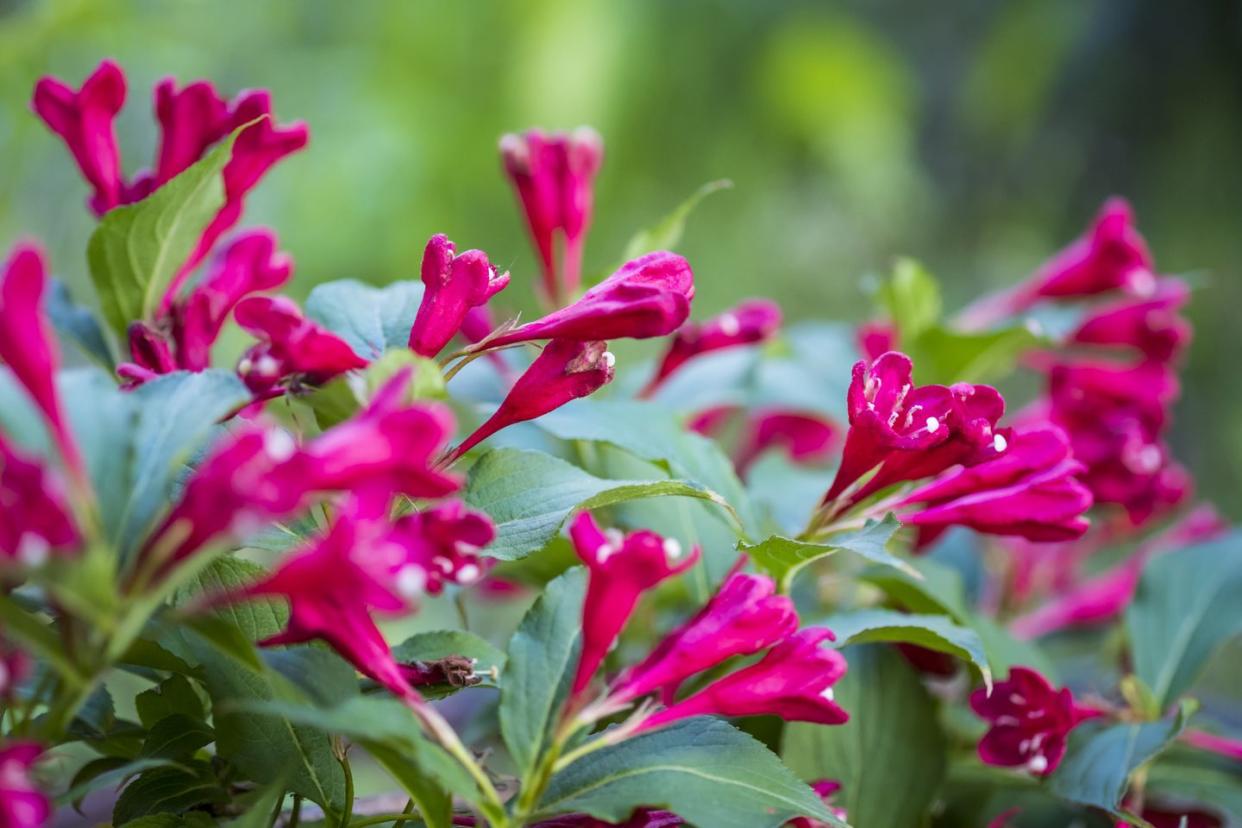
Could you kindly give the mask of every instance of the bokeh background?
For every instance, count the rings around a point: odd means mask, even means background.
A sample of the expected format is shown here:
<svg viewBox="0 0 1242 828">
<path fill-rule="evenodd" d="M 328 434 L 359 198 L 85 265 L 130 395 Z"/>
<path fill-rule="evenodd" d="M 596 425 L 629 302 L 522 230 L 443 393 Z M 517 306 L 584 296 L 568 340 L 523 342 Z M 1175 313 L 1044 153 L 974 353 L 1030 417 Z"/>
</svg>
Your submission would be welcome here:
<svg viewBox="0 0 1242 828">
<path fill-rule="evenodd" d="M 817 2 L 790 0 L 467 0 L 271 0 L 0 0 L 0 244 L 36 235 L 79 298 L 89 298 L 83 250 L 93 223 L 84 206 L 86 192 L 61 145 L 30 114 L 26 103 L 36 78 L 50 72 L 76 84 L 105 55 L 119 60 L 130 75 L 130 103 L 119 123 L 127 172 L 150 163 L 156 141 L 148 89 L 159 77 L 210 78 L 227 93 L 256 85 L 272 89 L 279 118 L 310 123 L 312 147 L 279 166 L 249 201 L 248 223 L 274 226 L 297 261 L 296 296 L 320 281 L 348 276 L 379 282 L 415 276 L 422 245 L 432 232 L 446 232 L 462 246 L 483 248 L 516 276 L 507 300 L 521 294 L 535 266 L 495 152 L 498 135 L 534 125 L 558 128 L 594 124 L 608 144 L 586 264 L 595 273 L 614 263 L 632 232 L 657 220 L 703 182 L 728 177 L 737 186 L 706 201 L 692 218 L 682 245 L 698 276 L 697 314 L 715 311 L 748 294 L 781 299 L 790 318 L 864 319 L 872 306 L 862 286 L 901 253 L 921 259 L 943 282 L 951 305 L 1017 279 L 1081 230 L 1106 195 L 1130 197 L 1163 271 L 1200 273 L 1192 314 L 1198 330 L 1173 444 L 1223 510 L 1242 518 L 1238 470 L 1242 463 L 1242 324 L 1242 200 L 1242 4 L 1225 0 L 1168 3 L 1161 0 L 962 0 L 952 4 L 889 0 Z"/>
</svg>

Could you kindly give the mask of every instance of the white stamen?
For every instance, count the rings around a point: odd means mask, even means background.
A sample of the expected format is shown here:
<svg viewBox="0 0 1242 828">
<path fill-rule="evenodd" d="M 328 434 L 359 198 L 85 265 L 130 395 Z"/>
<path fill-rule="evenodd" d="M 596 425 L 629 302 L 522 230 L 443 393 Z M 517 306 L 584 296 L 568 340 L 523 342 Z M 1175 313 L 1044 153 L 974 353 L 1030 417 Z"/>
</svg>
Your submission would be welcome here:
<svg viewBox="0 0 1242 828">
<path fill-rule="evenodd" d="M 993 444 L 994 450 L 999 453 L 1004 452 L 1007 448 L 1008 444 L 1006 438 L 1000 434 L 994 435 Z"/>
<path fill-rule="evenodd" d="M 605 351 L 602 356 L 601 359 L 605 366 L 612 369 L 616 363 L 616 356 L 610 351 Z"/>
<path fill-rule="evenodd" d="M 928 417 L 926 423 L 926 429 L 929 434 L 934 434 L 940 429 L 940 421 L 935 417 Z"/>
<path fill-rule="evenodd" d="M 267 431 L 264 436 L 264 449 L 270 458 L 278 462 L 286 460 L 293 456 L 296 450 L 296 444 L 292 437 L 282 429 L 274 428 Z"/>
<path fill-rule="evenodd" d="M 427 580 L 426 574 L 422 568 L 413 564 L 409 564 L 398 570 L 395 579 L 395 586 L 399 594 L 408 599 L 412 599 L 421 595 L 425 588 Z"/>
<path fill-rule="evenodd" d="M 1027 702 L 1024 696 L 1020 694 L 1015 692 L 1010 694 L 1009 701 L 1016 705 L 1023 705 Z"/>
<path fill-rule="evenodd" d="M 624 545 L 624 535 L 619 529 L 613 528 L 605 529 L 603 533 L 608 542 L 613 546 L 620 547 Z"/>
<path fill-rule="evenodd" d="M 1157 286 L 1157 281 L 1155 275 L 1149 270 L 1145 268 L 1141 268 L 1135 270 L 1130 273 L 1127 280 L 1130 288 L 1135 294 L 1145 297 L 1154 294 Z"/>
<path fill-rule="evenodd" d="M 260 357 L 255 365 L 256 371 L 262 376 L 274 376 L 278 374 L 280 366 L 277 360 L 268 354 L 265 354 Z"/>
<path fill-rule="evenodd" d="M 1047 770 L 1048 765 L 1048 761 L 1046 757 L 1042 755 L 1038 755 L 1031 758 L 1027 764 L 1027 768 L 1034 773 L 1042 773 Z"/>
<path fill-rule="evenodd" d="M 740 325 L 739 321 L 735 315 L 731 313 L 725 313 L 720 316 L 718 322 L 720 328 L 723 333 L 728 336 L 736 336 L 740 331 Z"/>
<path fill-rule="evenodd" d="M 595 555 L 597 563 L 603 564 L 616 551 L 616 547 L 610 544 L 602 544 L 596 551 Z"/>
<path fill-rule="evenodd" d="M 50 547 L 45 538 L 32 532 L 25 532 L 20 538 L 17 548 L 17 558 L 28 567 L 39 567 L 48 560 Z"/>
<path fill-rule="evenodd" d="M 833 688 L 829 687 L 823 690 L 820 694 L 822 698 L 828 701 L 833 701 L 835 700 Z"/>
<path fill-rule="evenodd" d="M 663 550 L 667 558 L 672 561 L 678 560 L 682 554 L 683 549 L 680 543 L 674 538 L 666 538 L 663 543 Z"/>
<path fill-rule="evenodd" d="M 239 362 L 237 368 L 239 374 L 248 375 L 252 370 L 254 366 L 252 361 L 249 357 L 244 357 Z"/>
<path fill-rule="evenodd" d="M 480 568 L 473 564 L 466 564 L 458 569 L 456 579 L 458 583 L 466 585 L 473 583 L 478 579 L 481 574 Z"/>
<path fill-rule="evenodd" d="M 1129 452 L 1129 465 L 1136 473 L 1151 474 L 1158 470 L 1162 462 L 1163 456 L 1159 447 L 1153 444 L 1146 444 L 1136 451 Z"/>
</svg>

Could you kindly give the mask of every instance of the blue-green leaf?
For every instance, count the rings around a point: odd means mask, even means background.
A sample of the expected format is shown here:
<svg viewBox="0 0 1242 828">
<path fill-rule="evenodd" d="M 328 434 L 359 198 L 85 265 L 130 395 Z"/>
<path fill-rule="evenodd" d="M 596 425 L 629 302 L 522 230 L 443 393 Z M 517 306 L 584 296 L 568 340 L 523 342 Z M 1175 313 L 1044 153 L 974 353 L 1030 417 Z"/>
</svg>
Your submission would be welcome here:
<svg viewBox="0 0 1242 828">
<path fill-rule="evenodd" d="M 306 315 L 344 339 L 360 357 L 373 361 L 390 348 L 404 348 L 408 347 L 409 333 L 423 295 L 423 286 L 420 282 L 404 281 L 378 287 L 354 280 L 339 280 L 318 285 L 311 292 L 306 303 Z"/>
</svg>

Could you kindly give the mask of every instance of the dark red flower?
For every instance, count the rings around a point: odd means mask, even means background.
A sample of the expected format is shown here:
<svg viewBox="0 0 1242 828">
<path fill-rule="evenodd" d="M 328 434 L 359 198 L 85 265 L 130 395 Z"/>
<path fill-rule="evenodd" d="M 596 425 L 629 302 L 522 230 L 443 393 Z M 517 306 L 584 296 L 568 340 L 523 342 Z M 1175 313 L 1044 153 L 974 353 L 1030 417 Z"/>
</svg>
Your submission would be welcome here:
<svg viewBox="0 0 1242 828">
<path fill-rule="evenodd" d="M 987 764 L 1010 767 L 1023 767 L 1037 775 L 1048 775 L 1057 768 L 1065 752 L 1068 733 L 1085 719 L 1100 715 L 1098 710 L 1078 705 L 1068 689 L 1055 690 L 1041 674 L 1021 666 L 1012 668 L 1007 679 L 995 683 L 990 696 L 983 687 L 972 694 L 970 700 L 972 711 L 992 725 L 978 745 L 979 756 Z"/>
</svg>

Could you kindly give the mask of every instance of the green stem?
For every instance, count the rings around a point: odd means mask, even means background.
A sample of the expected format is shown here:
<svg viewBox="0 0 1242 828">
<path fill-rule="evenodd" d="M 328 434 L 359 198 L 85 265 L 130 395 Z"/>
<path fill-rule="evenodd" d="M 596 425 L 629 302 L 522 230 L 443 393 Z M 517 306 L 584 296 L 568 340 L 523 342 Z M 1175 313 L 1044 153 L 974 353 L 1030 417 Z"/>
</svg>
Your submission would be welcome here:
<svg viewBox="0 0 1242 828">
<path fill-rule="evenodd" d="M 348 824 L 350 828 L 363 828 L 367 826 L 381 824 L 387 822 L 394 822 L 400 825 L 404 823 L 412 813 L 412 807 L 407 804 L 407 809 L 400 813 L 392 813 L 368 816 L 353 821 Z"/>
<path fill-rule="evenodd" d="M 293 802 L 289 820 L 285 828 L 298 828 L 300 821 L 303 796 L 295 793 L 293 797 Z"/>
<path fill-rule="evenodd" d="M 349 762 L 346 748 L 342 746 L 337 757 L 344 773 L 345 781 L 345 802 L 338 825 L 342 828 L 347 828 L 351 823 L 355 793 L 352 769 Z"/>
<path fill-rule="evenodd" d="M 494 828 L 511 828 L 501 799 L 494 785 L 446 720 L 419 696 L 408 696 L 405 701 L 418 718 L 423 726 L 458 763 L 468 772 L 478 785 L 483 801 L 478 803 L 482 812 Z"/>
<path fill-rule="evenodd" d="M 403 812 L 405 814 L 412 814 L 414 810 L 414 801 L 412 798 L 408 800 Z M 395 823 L 394 828 L 404 828 L 406 820 L 402 819 Z"/>
<path fill-rule="evenodd" d="M 286 792 L 282 791 L 275 804 L 273 811 L 269 820 L 269 828 L 273 828 L 278 820 L 281 813 L 285 798 Z"/>
</svg>

